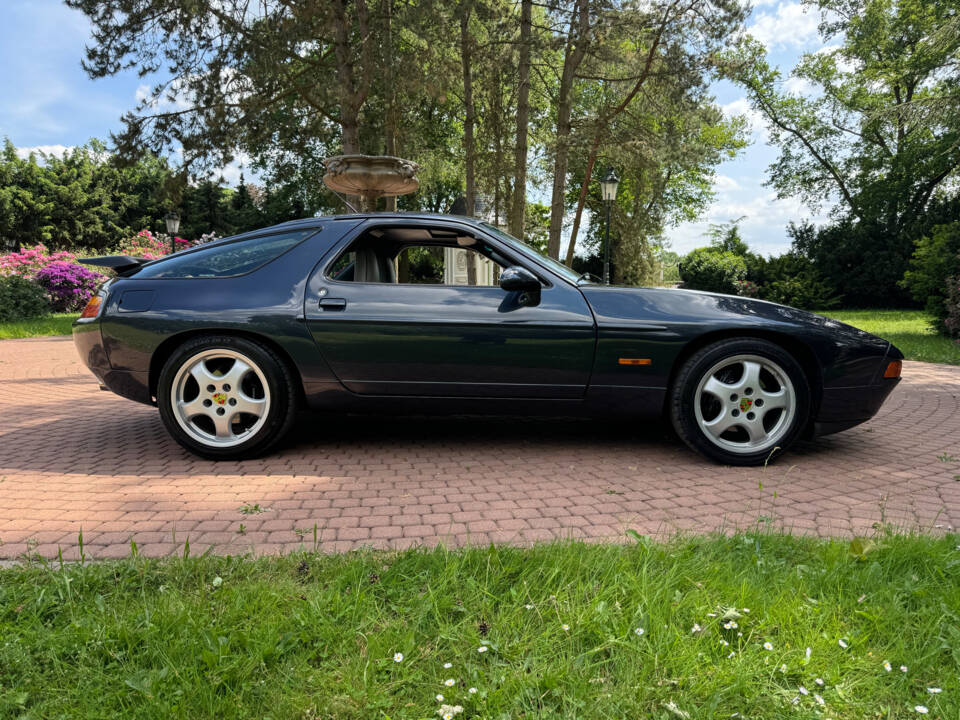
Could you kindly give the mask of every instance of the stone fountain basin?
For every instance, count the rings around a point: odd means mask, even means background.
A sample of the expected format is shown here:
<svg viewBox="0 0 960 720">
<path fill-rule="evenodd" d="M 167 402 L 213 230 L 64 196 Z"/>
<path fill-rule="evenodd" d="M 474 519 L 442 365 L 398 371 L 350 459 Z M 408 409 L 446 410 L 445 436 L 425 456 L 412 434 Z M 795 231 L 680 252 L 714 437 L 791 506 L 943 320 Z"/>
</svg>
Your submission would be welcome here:
<svg viewBox="0 0 960 720">
<path fill-rule="evenodd" d="M 326 172 L 322 181 L 333 190 L 350 195 L 357 195 L 368 198 L 402 195 L 416 191 L 420 184 L 415 174 L 420 168 L 416 163 L 392 156 L 373 156 L 355 154 L 332 157 L 324 160 Z"/>
</svg>

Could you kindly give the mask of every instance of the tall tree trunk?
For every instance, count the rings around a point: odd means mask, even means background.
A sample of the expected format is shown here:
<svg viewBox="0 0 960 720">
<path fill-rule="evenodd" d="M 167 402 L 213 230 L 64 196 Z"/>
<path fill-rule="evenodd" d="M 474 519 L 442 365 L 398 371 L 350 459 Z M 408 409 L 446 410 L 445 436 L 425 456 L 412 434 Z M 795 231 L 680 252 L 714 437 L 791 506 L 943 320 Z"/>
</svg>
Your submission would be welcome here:
<svg viewBox="0 0 960 720">
<path fill-rule="evenodd" d="M 465 212 L 467 216 L 473 217 L 475 212 L 475 141 L 474 134 L 475 112 L 473 96 L 471 55 L 472 45 L 469 28 L 469 5 L 464 10 L 460 20 L 461 30 L 461 51 L 463 78 L 465 166 Z M 473 252 L 467 251 L 467 263 L 468 285 L 476 285 L 476 260 Z"/>
<path fill-rule="evenodd" d="M 566 177 L 569 160 L 569 146 L 571 126 L 570 119 L 573 99 L 572 92 L 576 72 L 585 55 L 590 21 L 588 0 L 577 0 L 570 22 L 558 95 L 558 106 L 556 128 L 556 142 L 548 246 L 548 255 L 555 259 L 559 257 L 566 186 Z"/>
<path fill-rule="evenodd" d="M 564 263 L 569 267 L 572 267 L 578 233 L 582 218 L 582 214 L 592 177 L 592 174 L 599 148 L 600 141 L 599 136 L 596 136 L 592 144 L 588 158 L 583 182 L 578 200 L 575 216 L 568 247 Z"/>
<path fill-rule="evenodd" d="M 389 156 L 396 156 L 397 152 L 396 147 L 396 113 L 393 48 L 392 37 L 392 22 L 393 0 L 383 0 L 382 5 L 385 25 L 384 30 L 384 48 L 382 66 L 382 70 L 386 75 L 387 95 L 384 121 L 385 135 L 385 154 Z M 384 197 L 384 211 L 392 212 L 397 210 L 397 196 Z M 409 261 L 407 254 L 402 252 L 402 259 L 398 260 L 398 264 Z"/>
<path fill-rule="evenodd" d="M 516 128 L 516 140 L 514 160 L 514 182 L 509 227 L 511 234 L 523 239 L 526 197 L 527 154 L 528 150 L 529 100 L 531 53 L 532 0 L 521 0 L 521 16 L 518 76 L 518 98 Z"/>
</svg>

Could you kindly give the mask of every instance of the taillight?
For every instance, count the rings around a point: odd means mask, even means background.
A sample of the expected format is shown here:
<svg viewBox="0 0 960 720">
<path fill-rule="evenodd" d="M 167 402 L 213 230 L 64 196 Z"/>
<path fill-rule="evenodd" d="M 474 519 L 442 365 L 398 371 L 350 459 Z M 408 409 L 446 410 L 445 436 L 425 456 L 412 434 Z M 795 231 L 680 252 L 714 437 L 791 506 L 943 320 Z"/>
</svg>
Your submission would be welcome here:
<svg viewBox="0 0 960 720">
<path fill-rule="evenodd" d="M 91 297 L 81 314 L 79 319 L 92 319 L 97 317 L 102 309 L 103 299 L 101 295 L 98 294 Z"/>
<path fill-rule="evenodd" d="M 889 363 L 884 373 L 884 378 L 898 378 L 901 376 L 902 368 L 902 361 L 896 360 Z"/>
</svg>

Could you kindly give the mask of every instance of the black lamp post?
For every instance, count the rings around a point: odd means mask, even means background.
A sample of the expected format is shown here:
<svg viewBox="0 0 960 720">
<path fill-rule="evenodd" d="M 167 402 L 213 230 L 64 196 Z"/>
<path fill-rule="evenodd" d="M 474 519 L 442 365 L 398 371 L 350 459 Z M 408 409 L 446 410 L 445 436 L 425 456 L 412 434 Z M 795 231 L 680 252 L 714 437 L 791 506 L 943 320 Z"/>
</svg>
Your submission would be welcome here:
<svg viewBox="0 0 960 720">
<path fill-rule="evenodd" d="M 180 220 L 179 214 L 175 211 L 171 210 L 165 216 L 165 220 L 167 232 L 170 236 L 171 248 L 171 253 L 176 252 L 176 247 L 175 236 L 179 228 Z"/>
<path fill-rule="evenodd" d="M 611 208 L 616 196 L 619 179 L 614 171 L 611 167 L 601 181 L 602 198 L 606 206 L 606 227 L 604 249 L 604 259 L 603 282 L 606 286 L 610 284 L 610 224 Z"/>
</svg>

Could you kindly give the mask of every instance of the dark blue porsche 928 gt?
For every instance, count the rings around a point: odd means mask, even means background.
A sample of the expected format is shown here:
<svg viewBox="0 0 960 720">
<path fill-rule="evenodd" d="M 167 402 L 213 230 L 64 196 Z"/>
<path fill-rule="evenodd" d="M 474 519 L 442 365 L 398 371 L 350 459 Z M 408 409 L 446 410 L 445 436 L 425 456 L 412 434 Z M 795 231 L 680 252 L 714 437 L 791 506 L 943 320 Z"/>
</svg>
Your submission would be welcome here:
<svg viewBox="0 0 960 720">
<path fill-rule="evenodd" d="M 301 406 L 332 412 L 570 415 L 583 414 L 667 418 L 688 446 L 719 462 L 740 465 L 761 464 L 799 439 L 846 429 L 872 417 L 899 380 L 903 354 L 887 341 L 815 314 L 758 300 L 674 289 L 613 287 L 594 284 L 491 225 L 463 217 L 380 213 L 306 219 L 228 238 L 150 262 L 126 256 L 88 260 L 116 270 L 74 325 L 74 340 L 82 358 L 105 387 L 126 398 L 158 406 L 164 424 L 180 445 L 207 458 L 244 458 L 266 452 L 284 436 Z"/>
</svg>

